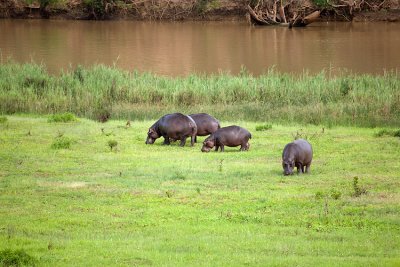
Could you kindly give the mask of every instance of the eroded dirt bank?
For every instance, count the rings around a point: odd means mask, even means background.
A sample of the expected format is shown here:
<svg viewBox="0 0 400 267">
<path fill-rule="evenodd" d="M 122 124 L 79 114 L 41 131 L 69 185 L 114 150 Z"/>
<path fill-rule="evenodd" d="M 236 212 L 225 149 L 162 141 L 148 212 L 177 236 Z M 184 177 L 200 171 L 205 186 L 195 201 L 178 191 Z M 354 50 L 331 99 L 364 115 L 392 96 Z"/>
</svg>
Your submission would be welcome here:
<svg viewBox="0 0 400 267">
<path fill-rule="evenodd" d="M 0 2 L 0 18 L 47 19 L 45 18 L 58 19 L 113 20 L 123 19 L 138 20 L 246 20 L 247 9 L 247 5 L 256 5 L 261 2 L 254 0 L 143 0 L 68 0 L 64 1 L 58 0 L 4 0 Z M 400 0 L 388 0 L 380 1 L 372 0 L 368 1 L 364 0 L 339 0 L 326 2 L 318 0 L 310 1 L 304 1 L 306 8 L 317 8 L 323 11 L 320 13 L 323 20 L 385 21 L 395 22 L 400 20 Z"/>
</svg>

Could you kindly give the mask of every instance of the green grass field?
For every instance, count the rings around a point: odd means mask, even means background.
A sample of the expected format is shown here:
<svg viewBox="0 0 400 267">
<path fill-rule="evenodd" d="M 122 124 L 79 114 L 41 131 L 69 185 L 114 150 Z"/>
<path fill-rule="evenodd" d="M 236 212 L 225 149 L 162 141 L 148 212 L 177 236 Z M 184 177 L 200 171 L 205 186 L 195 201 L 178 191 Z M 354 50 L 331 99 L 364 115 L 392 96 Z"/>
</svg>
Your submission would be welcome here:
<svg viewBox="0 0 400 267">
<path fill-rule="evenodd" d="M 0 260 L 6 261 L 5 250 L 22 250 L 34 258 L 38 266 L 400 266 L 400 260 L 400 138 L 386 133 L 394 132 L 399 129 L 337 127 L 282 125 L 272 124 L 272 128 L 262 127 L 263 123 L 243 121 L 220 121 L 223 126 L 236 124 L 246 128 L 253 134 L 249 152 L 239 152 L 237 148 L 226 148 L 226 152 L 200 153 L 201 145 L 179 147 L 178 142 L 164 147 L 160 138 L 154 145 L 145 145 L 146 131 L 155 120 L 132 121 L 132 127 L 124 128 L 126 121 L 112 120 L 103 124 L 85 119 L 67 123 L 48 122 L 46 116 L 14 115 L 2 120 L 0 126 Z M 308 139 L 314 148 L 314 159 L 310 175 L 295 175 L 288 177 L 282 176 L 281 153 L 285 144 L 292 141 L 296 134 Z M 111 139 L 119 144 L 111 150 L 108 144 Z"/>
</svg>

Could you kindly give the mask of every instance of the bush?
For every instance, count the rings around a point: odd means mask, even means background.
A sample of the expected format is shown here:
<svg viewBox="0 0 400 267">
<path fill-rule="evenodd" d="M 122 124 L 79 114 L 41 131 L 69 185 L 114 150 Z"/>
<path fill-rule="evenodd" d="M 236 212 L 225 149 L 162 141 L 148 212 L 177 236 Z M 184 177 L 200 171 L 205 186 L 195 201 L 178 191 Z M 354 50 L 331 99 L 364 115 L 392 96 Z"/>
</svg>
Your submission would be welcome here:
<svg viewBox="0 0 400 267">
<path fill-rule="evenodd" d="M 390 136 L 396 137 L 400 137 L 400 129 L 398 130 L 380 129 L 382 130 L 380 130 L 376 133 L 374 135 L 375 137 Z"/>
<path fill-rule="evenodd" d="M 35 266 L 37 263 L 37 259 L 31 256 L 21 249 L 17 250 L 13 250 L 8 249 L 0 251 L 0 265 L 3 266 Z"/>
<path fill-rule="evenodd" d="M 356 175 L 356 177 L 353 177 L 353 189 L 354 191 L 352 195 L 354 197 L 358 197 L 364 194 L 367 194 L 367 190 L 364 188 L 359 186 L 359 179 Z"/>
<path fill-rule="evenodd" d="M 332 189 L 330 193 L 331 193 L 331 198 L 337 200 L 341 197 L 341 192 L 335 189 Z"/>
<path fill-rule="evenodd" d="M 52 143 L 51 148 L 56 149 L 69 149 L 71 146 L 73 142 L 73 140 L 72 139 L 67 137 L 61 136 L 62 137 L 57 137 L 55 141 Z"/>
<path fill-rule="evenodd" d="M 0 116 L 0 123 L 4 123 L 8 121 L 7 117 L 3 116 Z"/>
<path fill-rule="evenodd" d="M 118 143 L 116 140 L 109 140 L 108 143 L 107 143 L 110 148 L 111 152 L 114 148 L 115 147 L 117 147 Z"/>
<path fill-rule="evenodd" d="M 261 125 L 257 125 L 256 127 L 256 131 L 264 131 L 272 129 L 272 125 L 268 124 L 265 124 Z"/>
<path fill-rule="evenodd" d="M 53 122 L 70 122 L 77 121 L 77 119 L 75 115 L 71 113 L 67 112 L 65 113 L 59 114 L 55 114 L 51 115 L 48 119 L 48 122 L 52 123 Z"/>
<path fill-rule="evenodd" d="M 312 2 L 317 6 L 321 8 L 325 8 L 330 6 L 329 5 L 328 0 L 313 0 Z"/>
</svg>

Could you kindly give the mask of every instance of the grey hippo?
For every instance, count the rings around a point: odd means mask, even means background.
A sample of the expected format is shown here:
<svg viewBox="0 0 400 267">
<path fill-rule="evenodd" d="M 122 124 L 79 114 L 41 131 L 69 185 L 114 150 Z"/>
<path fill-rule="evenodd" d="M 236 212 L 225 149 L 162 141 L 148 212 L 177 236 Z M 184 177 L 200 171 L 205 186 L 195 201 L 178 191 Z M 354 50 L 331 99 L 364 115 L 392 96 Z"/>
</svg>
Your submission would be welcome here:
<svg viewBox="0 0 400 267">
<path fill-rule="evenodd" d="M 161 137 L 164 137 L 164 141 L 163 144 L 168 145 L 170 144 L 170 138 L 176 140 L 180 140 L 180 146 L 184 146 L 186 142 L 187 137 L 191 136 L 191 145 L 193 146 L 197 132 L 197 128 L 196 124 L 192 118 L 186 115 L 179 113 L 175 113 L 169 114 L 163 116 L 150 127 L 147 135 L 146 144 L 154 144 L 155 140 Z"/>
<path fill-rule="evenodd" d="M 310 172 L 310 167 L 312 160 L 313 156 L 313 152 L 311 144 L 307 141 L 303 139 L 299 139 L 290 143 L 285 146 L 282 155 L 282 166 L 284 171 L 284 175 L 289 175 L 293 174 L 294 167 L 297 167 L 297 173 L 300 174 L 305 172 L 308 173 Z"/>
<path fill-rule="evenodd" d="M 215 132 L 219 129 L 221 128 L 220 125 L 219 121 L 210 115 L 205 113 L 198 113 L 196 114 L 191 114 L 189 115 L 195 122 L 197 126 L 197 134 L 195 140 L 196 143 L 197 141 L 197 136 L 206 136 L 211 134 Z"/>
<path fill-rule="evenodd" d="M 220 148 L 222 153 L 224 150 L 224 146 L 232 147 L 241 146 L 240 151 L 244 151 L 249 149 L 250 145 L 248 141 L 251 139 L 251 133 L 247 130 L 238 126 L 234 125 L 232 126 L 222 127 L 205 139 L 203 143 L 202 152 L 209 152 L 215 145 L 215 152 Z"/>
</svg>

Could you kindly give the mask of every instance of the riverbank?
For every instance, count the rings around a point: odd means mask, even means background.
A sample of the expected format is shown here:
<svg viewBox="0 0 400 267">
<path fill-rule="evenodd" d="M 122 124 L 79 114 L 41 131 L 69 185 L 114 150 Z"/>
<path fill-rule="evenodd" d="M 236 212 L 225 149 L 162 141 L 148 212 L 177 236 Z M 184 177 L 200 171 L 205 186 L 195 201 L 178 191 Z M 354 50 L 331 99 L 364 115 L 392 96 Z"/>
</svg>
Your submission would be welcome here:
<svg viewBox="0 0 400 267">
<path fill-rule="evenodd" d="M 0 3 L 0 18 L 11 18 L 38 19 L 43 18 L 60 19 L 95 20 L 118 20 L 122 19 L 129 20 L 232 20 L 246 20 L 247 8 L 249 1 L 209 0 L 189 0 L 187 1 L 175 0 L 166 1 L 162 0 L 123 1 L 101 0 L 67 0 L 63 1 L 59 0 L 40 0 L 36 1 L 18 0 L 5 0 Z M 356 2 L 343 9 L 343 5 L 328 5 L 327 2 L 315 1 L 308 1 L 307 5 L 314 5 L 322 10 L 321 16 L 323 20 L 341 20 L 368 21 L 386 21 L 393 22 L 400 21 L 400 0 L 382 1 L 371 1 L 365 2 L 362 6 Z"/>
<path fill-rule="evenodd" d="M 293 75 L 281 73 L 271 70 L 262 75 L 255 77 L 243 70 L 237 77 L 229 74 L 207 75 L 192 74 L 186 77 L 167 77 L 135 71 L 131 72 L 112 67 L 98 65 L 88 68 L 79 67 L 67 70 L 58 75 L 50 75 L 44 65 L 32 64 L 19 64 L 10 62 L 0 65 L 0 113 L 7 114 L 22 113 L 45 114 L 63 112 L 72 112 L 82 117 L 97 119 L 107 117 L 132 120 L 155 119 L 163 114 L 178 111 L 186 113 L 208 112 L 223 120 L 230 120 L 234 118 L 238 120 L 270 122 L 288 124 L 310 124 L 330 126 L 346 125 L 370 127 L 400 125 L 400 84 L 399 73 L 389 72 L 382 76 L 345 74 L 338 76 L 332 76 L 328 73 Z"/>
</svg>

